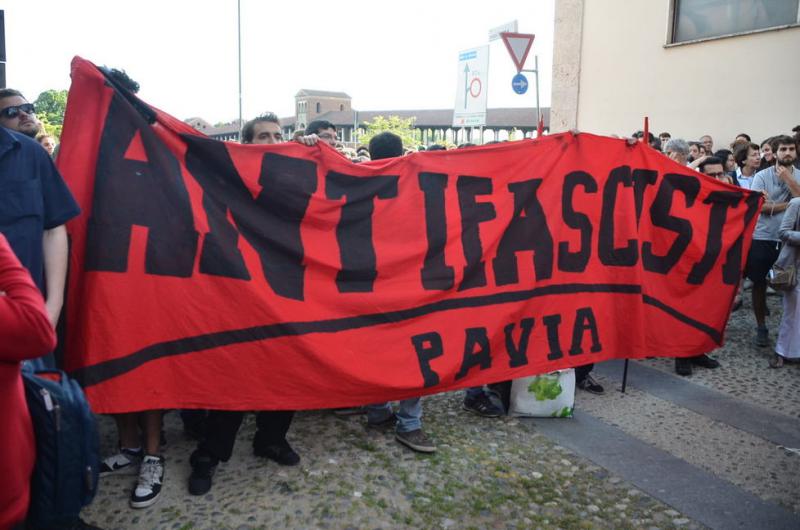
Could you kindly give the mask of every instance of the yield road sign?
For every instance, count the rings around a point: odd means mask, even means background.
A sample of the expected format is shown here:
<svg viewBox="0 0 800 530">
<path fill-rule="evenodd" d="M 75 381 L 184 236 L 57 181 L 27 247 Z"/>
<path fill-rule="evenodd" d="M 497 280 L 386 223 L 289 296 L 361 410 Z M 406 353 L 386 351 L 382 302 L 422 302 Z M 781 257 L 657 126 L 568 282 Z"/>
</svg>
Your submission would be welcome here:
<svg viewBox="0 0 800 530">
<path fill-rule="evenodd" d="M 526 93 L 529 85 L 527 78 L 523 74 L 519 73 L 513 77 L 512 82 L 512 87 L 515 93 L 522 95 L 522 94 Z"/>
<path fill-rule="evenodd" d="M 503 32 L 501 36 L 508 51 L 517 69 L 518 73 L 523 69 L 525 61 L 530 50 L 535 36 L 534 34 L 527 34 Z"/>
</svg>

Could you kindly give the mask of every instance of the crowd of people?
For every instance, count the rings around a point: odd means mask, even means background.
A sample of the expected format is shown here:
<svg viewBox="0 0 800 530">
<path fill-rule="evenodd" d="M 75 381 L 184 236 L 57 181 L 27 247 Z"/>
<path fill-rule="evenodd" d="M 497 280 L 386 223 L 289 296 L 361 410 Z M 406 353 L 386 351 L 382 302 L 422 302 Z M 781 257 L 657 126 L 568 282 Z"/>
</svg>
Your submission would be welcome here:
<svg viewBox="0 0 800 530">
<path fill-rule="evenodd" d="M 0 184 L 6 193 L 0 195 L 0 403 L 6 412 L 0 422 L 0 438 L 19 448 L 16 455 L 6 451 L 0 457 L 0 473 L 11 478 L 0 492 L 0 528 L 24 528 L 28 498 L 27 480 L 33 467 L 33 434 L 27 413 L 20 373 L 23 360 L 40 367 L 53 367 L 54 329 L 62 309 L 68 250 L 65 223 L 81 212 L 51 159 L 56 139 L 42 132 L 33 107 L 17 90 L 3 89 L 0 93 Z M 756 328 L 754 344 L 766 348 L 771 342 L 765 322 L 768 275 L 782 245 L 800 245 L 800 176 L 797 155 L 800 127 L 796 127 L 794 136 L 778 135 L 757 144 L 746 134 L 738 134 L 730 146 L 715 150 L 713 139 L 707 135 L 694 142 L 672 137 L 669 133 L 648 137 L 649 144 L 673 160 L 714 179 L 762 193 L 764 198 L 744 273 L 751 292 Z M 101 475 L 137 468 L 137 480 L 130 497 L 130 507 L 143 508 L 153 505 L 162 493 L 166 463 L 161 453 L 163 411 L 157 410 L 115 415 L 119 441 L 118 452 L 102 460 Z M 218 410 L 182 410 L 185 432 L 199 441 L 190 458 L 189 494 L 200 495 L 210 491 L 217 466 L 231 457 L 244 412 Z M 401 401 L 395 410 L 389 402 L 333 411 L 338 415 L 364 414 L 369 429 L 393 429 L 397 441 L 415 452 L 432 453 L 437 447 L 424 430 L 422 400 L 418 397 Z M 291 139 L 308 146 L 325 141 L 356 163 L 403 156 L 409 149 L 398 135 L 386 131 L 371 138 L 369 144 L 346 150 L 339 143 L 335 124 L 315 120 Z M 257 429 L 251 444 L 255 455 L 286 466 L 298 465 L 301 458 L 286 439 L 294 415 L 293 411 L 257 411 Z M 800 334 L 797 286 L 783 295 L 784 311 L 770 367 L 779 368 L 787 361 L 800 359 Z M 285 141 L 277 115 L 269 112 L 245 123 L 240 139 L 243 144 L 275 144 Z M 497 418 L 505 413 L 502 400 L 498 400 L 493 386 L 466 389 L 462 408 L 485 418 Z M 690 375 L 694 366 L 717 368 L 720 362 L 706 355 L 676 360 L 676 373 Z M 599 394 L 605 390 L 591 375 L 592 364 L 576 368 L 577 388 Z M 96 528 L 76 518 L 68 528 Z M 440 145 L 431 145 L 426 150 L 446 149 Z M 740 295 L 733 308 L 741 305 Z"/>
</svg>

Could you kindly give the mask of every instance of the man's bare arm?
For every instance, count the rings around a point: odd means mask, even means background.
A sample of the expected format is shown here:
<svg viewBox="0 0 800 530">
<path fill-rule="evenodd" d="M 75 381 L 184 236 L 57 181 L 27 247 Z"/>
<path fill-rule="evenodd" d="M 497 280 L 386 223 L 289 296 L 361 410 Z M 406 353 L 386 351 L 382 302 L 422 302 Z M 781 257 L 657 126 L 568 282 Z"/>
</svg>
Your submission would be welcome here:
<svg viewBox="0 0 800 530">
<path fill-rule="evenodd" d="M 45 303 L 49 318 L 54 327 L 57 322 L 63 306 L 68 257 L 68 242 L 66 229 L 63 224 L 54 228 L 44 231 L 43 238 L 44 269 L 46 290 L 47 294 Z"/>
<path fill-rule="evenodd" d="M 789 204 L 788 202 L 772 202 L 764 201 L 762 208 L 761 213 L 767 215 L 771 215 L 782 212 L 786 210 Z"/>
<path fill-rule="evenodd" d="M 789 167 L 778 164 L 776 167 L 776 171 L 778 178 L 786 184 L 790 191 L 793 197 L 800 197 L 800 185 L 795 179 L 793 170 Z"/>
</svg>

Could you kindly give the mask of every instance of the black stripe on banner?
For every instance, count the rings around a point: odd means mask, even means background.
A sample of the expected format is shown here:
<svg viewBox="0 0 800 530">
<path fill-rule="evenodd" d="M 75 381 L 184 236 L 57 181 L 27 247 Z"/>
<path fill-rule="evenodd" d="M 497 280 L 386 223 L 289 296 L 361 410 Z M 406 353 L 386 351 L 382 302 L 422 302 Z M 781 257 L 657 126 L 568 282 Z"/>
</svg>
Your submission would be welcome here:
<svg viewBox="0 0 800 530">
<path fill-rule="evenodd" d="M 534 289 L 444 300 L 412 308 L 389 312 L 314 321 L 280 323 L 199 335 L 153 344 L 123 357 L 109 360 L 77 370 L 71 374 L 85 387 L 98 384 L 136 369 L 147 362 L 174 355 L 182 355 L 229 345 L 266 340 L 280 337 L 304 335 L 314 333 L 332 333 L 404 321 L 434 313 L 454 310 L 512 303 L 545 296 L 587 293 L 611 293 L 641 295 L 641 286 L 632 284 L 561 284 L 534 288 Z M 707 325 L 693 319 L 651 297 L 644 295 L 645 302 L 664 311 L 684 323 L 708 335 L 719 344 L 721 340 L 721 333 Z"/>
</svg>

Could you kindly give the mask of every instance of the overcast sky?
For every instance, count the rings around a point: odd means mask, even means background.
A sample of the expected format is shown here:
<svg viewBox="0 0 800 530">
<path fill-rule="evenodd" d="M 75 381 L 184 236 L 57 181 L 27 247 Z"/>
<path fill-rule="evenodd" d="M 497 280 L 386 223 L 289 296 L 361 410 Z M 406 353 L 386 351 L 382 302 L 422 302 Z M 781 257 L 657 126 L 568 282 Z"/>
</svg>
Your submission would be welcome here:
<svg viewBox="0 0 800 530">
<path fill-rule="evenodd" d="M 517 19 L 520 32 L 537 34 L 526 68 L 533 68 L 533 54 L 539 55 L 541 106 L 550 104 L 554 0 L 417 1 L 387 2 L 357 0 L 288 2 L 242 0 L 243 113 L 245 120 L 270 109 L 282 116 L 293 116 L 294 94 L 302 88 L 347 92 L 353 99 L 354 109 L 365 110 L 452 108 L 455 100 L 458 51 L 488 43 L 488 29 Z M 211 122 L 230 121 L 238 116 L 237 0 L 139 0 L 124 2 L 109 0 L 0 0 L 0 8 L 5 10 L 7 62 L 7 86 L 20 89 L 32 101 L 42 90 L 69 88 L 69 61 L 76 54 L 97 64 L 124 69 L 141 84 L 140 98 L 181 119 L 199 115 Z M 501 40 L 491 43 L 488 107 L 534 107 L 533 74 L 528 74 L 532 90 L 521 96 L 513 93 L 510 80 L 516 72 Z"/>
</svg>

